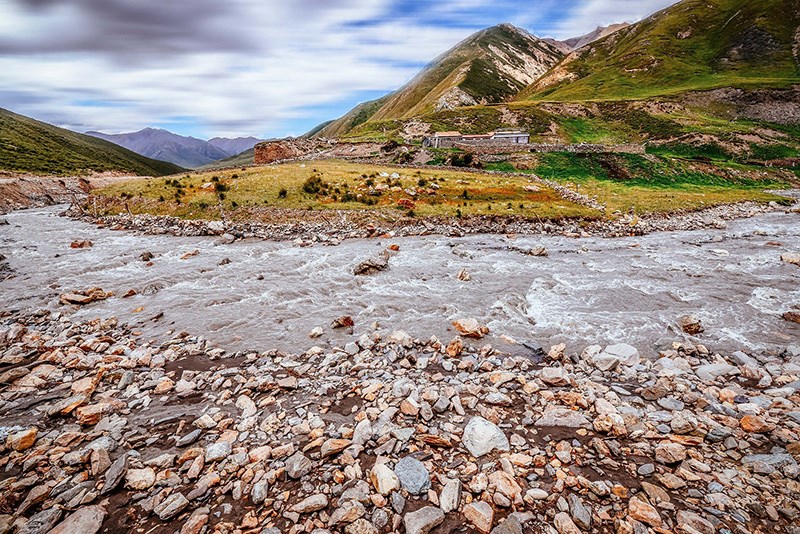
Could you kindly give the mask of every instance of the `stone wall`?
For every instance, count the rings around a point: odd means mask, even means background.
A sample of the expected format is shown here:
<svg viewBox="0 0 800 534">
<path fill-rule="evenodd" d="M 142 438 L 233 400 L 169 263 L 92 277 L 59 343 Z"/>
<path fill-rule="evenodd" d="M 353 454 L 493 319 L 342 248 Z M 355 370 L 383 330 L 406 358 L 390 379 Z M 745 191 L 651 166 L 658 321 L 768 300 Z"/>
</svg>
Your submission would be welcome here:
<svg viewBox="0 0 800 534">
<path fill-rule="evenodd" d="M 476 142 L 463 141 L 454 144 L 455 148 L 478 155 L 488 155 L 518 153 L 522 152 L 543 153 L 558 152 L 581 153 L 612 153 L 645 154 L 645 149 L 644 145 L 629 144 L 621 145 L 575 144 L 544 144 L 540 143 L 518 144 L 488 144 L 480 141 Z"/>
</svg>

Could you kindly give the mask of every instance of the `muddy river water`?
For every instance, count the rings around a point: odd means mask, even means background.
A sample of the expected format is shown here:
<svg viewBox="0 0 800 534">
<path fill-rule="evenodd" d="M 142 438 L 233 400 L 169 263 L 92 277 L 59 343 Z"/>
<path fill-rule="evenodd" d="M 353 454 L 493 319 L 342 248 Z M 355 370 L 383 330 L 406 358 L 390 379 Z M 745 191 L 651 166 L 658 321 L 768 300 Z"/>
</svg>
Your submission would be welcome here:
<svg viewBox="0 0 800 534">
<path fill-rule="evenodd" d="M 694 339 L 718 350 L 772 350 L 800 344 L 800 325 L 784 321 L 780 315 L 800 303 L 800 267 L 780 261 L 781 253 L 800 252 L 800 214 L 777 212 L 729 223 L 727 229 L 664 233 L 620 239 L 591 238 L 479 236 L 453 238 L 440 236 L 347 241 L 336 247 L 317 246 L 302 248 L 288 242 L 242 241 L 216 247 L 214 238 L 184 238 L 140 235 L 104 229 L 58 216 L 59 207 L 14 212 L 4 217 L 10 224 L 0 226 L 0 254 L 5 255 L 14 275 L 0 283 L 0 310 L 60 308 L 81 318 L 116 316 L 143 331 L 146 336 L 161 336 L 174 329 L 200 335 L 229 350 L 260 349 L 304 350 L 315 344 L 345 343 L 376 328 L 384 334 L 401 329 L 419 338 L 435 335 L 447 341 L 453 336 L 451 321 L 473 316 L 492 329 L 487 341 L 500 349 L 508 346 L 504 336 L 545 346 L 564 341 L 575 352 L 590 344 L 625 342 L 637 346 L 645 355 L 684 336 L 675 325 L 679 316 L 691 313 L 701 318 L 706 331 Z M 95 286 L 119 296 L 72 311 L 57 304 L 61 293 Z M 371 276 L 353 276 L 352 267 L 360 261 L 377 254 L 392 243 L 400 247 L 387 270 Z M 356 323 L 352 332 L 331 329 L 331 320 L 343 315 L 351 315 Z M 524 249 L 546 246 L 549 257 L 528 256 Z M 76 239 L 92 240 L 92 248 L 71 249 L 69 244 Z M 324 328 L 325 336 L 314 341 L 307 334 L 316 326 Z M 155 255 L 150 267 L 139 258 L 144 251 Z M 472 279 L 461 282 L 456 273 L 465 268 Z M 132 288 L 141 294 L 128 298 L 119 297 Z M 181 259 L 189 251 L 199 254 Z"/>
</svg>

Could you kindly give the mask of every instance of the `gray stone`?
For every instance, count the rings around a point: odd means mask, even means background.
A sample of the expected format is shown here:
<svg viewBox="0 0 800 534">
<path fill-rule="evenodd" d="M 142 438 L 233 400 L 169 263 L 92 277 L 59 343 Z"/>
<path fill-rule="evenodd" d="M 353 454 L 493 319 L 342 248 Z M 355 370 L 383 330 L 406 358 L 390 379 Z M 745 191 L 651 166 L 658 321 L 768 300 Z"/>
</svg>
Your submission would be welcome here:
<svg viewBox="0 0 800 534">
<path fill-rule="evenodd" d="M 304 455 L 300 452 L 296 452 L 294 455 L 287 459 L 285 467 L 287 475 L 291 478 L 296 479 L 300 478 L 310 472 L 314 464 Z"/>
<path fill-rule="evenodd" d="M 224 459 L 230 455 L 232 451 L 231 443 L 227 441 L 223 441 L 211 444 L 206 447 L 205 456 L 205 462 L 209 463 Z"/>
<path fill-rule="evenodd" d="M 73 513 L 51 530 L 48 534 L 96 534 L 100 529 L 107 513 L 104 507 L 96 505 L 81 508 Z"/>
<path fill-rule="evenodd" d="M 476 458 L 487 454 L 493 450 L 510 451 L 510 445 L 507 438 L 500 428 L 484 418 L 476 416 L 471 419 L 465 427 L 462 439 L 462 443 L 467 450 Z"/>
<path fill-rule="evenodd" d="M 571 517 L 575 523 L 584 530 L 590 530 L 592 523 L 592 517 L 591 513 L 582 502 L 580 498 L 576 495 L 572 493 L 568 495 L 567 499 L 569 506 Z"/>
<path fill-rule="evenodd" d="M 153 509 L 153 512 L 162 520 L 166 520 L 170 519 L 178 514 L 189 505 L 189 500 L 181 493 L 175 493 L 168 497 Z"/>
<path fill-rule="evenodd" d="M 567 408 L 555 407 L 549 407 L 539 419 L 534 422 L 535 426 L 552 427 L 581 428 L 591 428 L 592 426 L 588 419 L 582 414 Z"/>
<path fill-rule="evenodd" d="M 461 500 L 462 484 L 459 479 L 451 479 L 445 484 L 443 489 L 439 498 L 441 508 L 445 514 L 458 509 Z"/>
<path fill-rule="evenodd" d="M 426 534 L 444 522 L 445 515 L 439 507 L 427 506 L 415 512 L 410 512 L 404 516 L 404 522 L 406 534 Z"/>
<path fill-rule="evenodd" d="M 394 469 L 395 473 L 399 479 L 403 488 L 413 495 L 418 495 L 427 491 L 431 486 L 430 476 L 428 471 L 422 462 L 411 456 L 406 456 L 397 463 Z"/>
<path fill-rule="evenodd" d="M 523 530 L 522 525 L 519 519 L 513 514 L 512 514 L 502 523 L 494 528 L 491 532 L 491 534 L 523 534 Z"/>
<path fill-rule="evenodd" d="M 46 509 L 32 516 L 25 525 L 18 532 L 18 534 L 47 534 L 58 522 L 62 515 L 62 511 L 60 508 L 52 507 L 53 508 Z"/>
</svg>

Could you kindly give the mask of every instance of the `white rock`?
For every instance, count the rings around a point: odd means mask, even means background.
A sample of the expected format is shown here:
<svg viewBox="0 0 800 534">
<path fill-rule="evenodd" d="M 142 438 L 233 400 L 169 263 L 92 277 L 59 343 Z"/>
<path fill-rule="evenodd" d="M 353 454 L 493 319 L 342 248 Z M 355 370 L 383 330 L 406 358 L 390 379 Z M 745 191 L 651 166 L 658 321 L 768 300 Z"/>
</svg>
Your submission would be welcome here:
<svg viewBox="0 0 800 534">
<path fill-rule="evenodd" d="M 493 450 L 510 451 L 509 441 L 501 429 L 489 421 L 481 417 L 476 416 L 471 419 L 465 427 L 462 439 L 462 443 L 467 450 L 476 458 L 487 454 Z"/>
</svg>

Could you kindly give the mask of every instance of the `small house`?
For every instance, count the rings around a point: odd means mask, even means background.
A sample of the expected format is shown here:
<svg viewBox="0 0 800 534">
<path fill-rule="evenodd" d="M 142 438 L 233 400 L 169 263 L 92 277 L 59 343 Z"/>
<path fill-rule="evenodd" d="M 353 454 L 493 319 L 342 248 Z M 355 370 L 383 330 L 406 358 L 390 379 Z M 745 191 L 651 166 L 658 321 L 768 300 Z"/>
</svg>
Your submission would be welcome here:
<svg viewBox="0 0 800 534">
<path fill-rule="evenodd" d="M 436 148 L 451 148 L 458 142 L 462 141 L 462 133 L 455 131 L 451 131 L 447 132 L 437 132 L 431 137 L 426 137 L 423 142 L 423 147 Z"/>
</svg>

